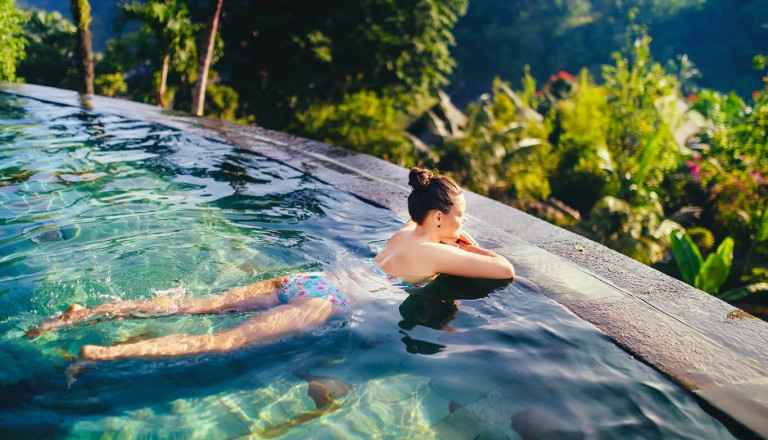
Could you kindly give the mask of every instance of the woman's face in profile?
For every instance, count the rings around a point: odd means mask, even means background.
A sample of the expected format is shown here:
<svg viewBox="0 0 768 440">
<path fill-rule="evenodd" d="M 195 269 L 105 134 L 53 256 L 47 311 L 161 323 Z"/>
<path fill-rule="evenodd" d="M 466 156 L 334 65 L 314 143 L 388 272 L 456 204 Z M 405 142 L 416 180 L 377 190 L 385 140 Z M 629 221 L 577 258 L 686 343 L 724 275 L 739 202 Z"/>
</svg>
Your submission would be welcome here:
<svg viewBox="0 0 768 440">
<path fill-rule="evenodd" d="M 454 240 L 458 239 L 461 233 L 461 229 L 466 222 L 465 212 L 466 210 L 466 202 L 463 194 L 459 194 L 454 199 L 454 204 L 447 214 L 443 214 L 441 223 L 440 233 L 442 238 Z"/>
</svg>

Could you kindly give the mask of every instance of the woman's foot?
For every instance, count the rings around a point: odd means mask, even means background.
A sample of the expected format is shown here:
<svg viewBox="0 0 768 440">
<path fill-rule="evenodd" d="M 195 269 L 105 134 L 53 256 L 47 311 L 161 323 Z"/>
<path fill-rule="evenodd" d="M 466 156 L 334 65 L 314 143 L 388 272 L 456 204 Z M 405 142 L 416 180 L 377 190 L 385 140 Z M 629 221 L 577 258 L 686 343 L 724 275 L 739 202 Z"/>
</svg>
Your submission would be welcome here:
<svg viewBox="0 0 768 440">
<path fill-rule="evenodd" d="M 35 338 L 45 333 L 58 330 L 58 328 L 66 325 L 70 325 L 86 319 L 90 316 L 90 310 L 82 305 L 77 304 L 73 304 L 61 315 L 47 320 L 27 331 L 26 336 L 30 338 Z"/>
</svg>

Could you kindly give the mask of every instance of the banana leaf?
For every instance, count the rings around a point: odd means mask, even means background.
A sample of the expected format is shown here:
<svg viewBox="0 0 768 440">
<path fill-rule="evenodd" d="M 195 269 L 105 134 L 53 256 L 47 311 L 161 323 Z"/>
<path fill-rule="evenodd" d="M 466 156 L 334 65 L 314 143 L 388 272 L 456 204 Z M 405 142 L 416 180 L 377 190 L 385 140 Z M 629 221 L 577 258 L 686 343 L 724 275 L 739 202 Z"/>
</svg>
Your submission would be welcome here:
<svg viewBox="0 0 768 440">
<path fill-rule="evenodd" d="M 765 214 L 767 213 L 763 213 L 762 218 L 762 222 L 758 231 L 757 237 L 757 241 L 763 241 L 767 239 L 768 239 L 768 215 Z"/>
<path fill-rule="evenodd" d="M 672 251 L 677 265 L 685 282 L 691 285 L 695 285 L 696 279 L 700 271 L 703 260 L 697 246 L 690 238 L 687 234 L 683 233 L 679 230 L 673 230 L 670 235 L 670 242 Z"/>
<path fill-rule="evenodd" d="M 733 256 L 734 240 L 730 237 L 726 237 L 718 247 L 716 252 L 710 254 L 704 263 L 700 270 L 700 280 L 701 286 L 696 286 L 709 293 L 717 294 L 720 288 L 726 281 L 730 272 Z"/>
</svg>

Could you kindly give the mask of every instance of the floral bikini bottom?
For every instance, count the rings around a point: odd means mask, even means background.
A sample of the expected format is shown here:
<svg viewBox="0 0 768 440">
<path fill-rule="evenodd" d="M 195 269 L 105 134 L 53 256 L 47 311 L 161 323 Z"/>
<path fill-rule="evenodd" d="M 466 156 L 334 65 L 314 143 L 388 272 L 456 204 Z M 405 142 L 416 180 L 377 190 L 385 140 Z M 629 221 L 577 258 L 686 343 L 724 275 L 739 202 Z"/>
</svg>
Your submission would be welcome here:
<svg viewBox="0 0 768 440">
<path fill-rule="evenodd" d="M 320 272 L 304 272 L 306 273 L 292 274 L 286 277 L 277 293 L 279 301 L 284 304 L 288 302 L 291 298 L 300 297 L 314 297 L 324 299 L 337 306 L 345 308 L 349 305 L 349 299 L 335 285 L 328 281 L 324 274 Z"/>
<path fill-rule="evenodd" d="M 288 275 L 283 281 L 282 285 L 277 292 L 278 298 L 282 304 L 287 303 L 291 298 L 302 297 L 314 297 L 326 300 L 337 306 L 345 308 L 349 305 L 349 300 L 345 294 L 336 286 L 328 280 L 324 273 L 320 272 L 305 272 L 301 273 Z M 374 263 L 372 259 L 365 259 L 366 264 L 378 275 L 386 281 L 391 286 L 401 289 L 410 289 L 424 287 L 427 283 L 408 283 L 387 274 Z"/>
</svg>

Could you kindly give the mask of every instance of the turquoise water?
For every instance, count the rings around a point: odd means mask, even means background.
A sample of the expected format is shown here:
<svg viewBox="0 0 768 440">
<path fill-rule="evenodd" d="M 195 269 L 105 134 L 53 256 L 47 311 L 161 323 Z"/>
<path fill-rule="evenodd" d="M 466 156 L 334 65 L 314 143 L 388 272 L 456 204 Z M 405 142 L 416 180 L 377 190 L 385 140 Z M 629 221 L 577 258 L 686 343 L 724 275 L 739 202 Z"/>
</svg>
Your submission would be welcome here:
<svg viewBox="0 0 768 440">
<path fill-rule="evenodd" d="M 69 387 L 65 371 L 82 345 L 92 343 L 105 345 L 177 333 L 205 333 L 231 327 L 254 313 L 111 321 L 73 328 L 31 340 L 22 336 L 29 327 L 77 302 L 92 306 L 110 300 L 150 298 L 156 295 L 206 295 L 289 272 L 334 269 L 371 255 L 401 223 L 391 212 L 366 203 L 290 167 L 216 141 L 139 121 L 0 94 L 0 431 L 0 437 L 39 438 L 420 438 L 536 438 L 537 434 L 560 438 L 729 438 L 732 434 L 700 408 L 687 392 L 612 344 L 609 340 L 523 280 L 512 285 L 446 278 L 431 287 L 464 299 L 454 303 L 429 297 L 429 292 L 397 293 L 380 297 L 306 335 L 225 355 L 207 355 L 160 361 L 135 360 L 117 361 L 86 368 Z M 320 389 L 334 401 L 321 409 L 308 393 Z"/>
</svg>

